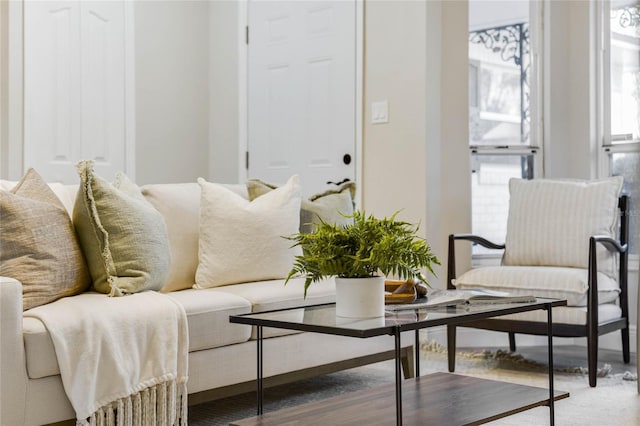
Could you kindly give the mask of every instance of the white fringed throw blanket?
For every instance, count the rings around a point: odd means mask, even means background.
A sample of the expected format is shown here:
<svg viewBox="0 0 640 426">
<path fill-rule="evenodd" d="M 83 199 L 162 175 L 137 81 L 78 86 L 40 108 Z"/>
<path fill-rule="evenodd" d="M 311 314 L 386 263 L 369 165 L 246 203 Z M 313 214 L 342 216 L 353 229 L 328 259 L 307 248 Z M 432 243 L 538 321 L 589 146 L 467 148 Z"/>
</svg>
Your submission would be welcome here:
<svg viewBox="0 0 640 426">
<path fill-rule="evenodd" d="M 65 391 L 76 413 L 78 425 L 132 426 L 145 425 L 187 425 L 187 371 L 188 337 L 186 315 L 182 306 L 169 296 L 148 291 L 121 297 L 110 297 L 97 293 L 86 293 L 25 311 L 24 315 L 40 319 L 48 329 L 53 341 Z"/>
</svg>

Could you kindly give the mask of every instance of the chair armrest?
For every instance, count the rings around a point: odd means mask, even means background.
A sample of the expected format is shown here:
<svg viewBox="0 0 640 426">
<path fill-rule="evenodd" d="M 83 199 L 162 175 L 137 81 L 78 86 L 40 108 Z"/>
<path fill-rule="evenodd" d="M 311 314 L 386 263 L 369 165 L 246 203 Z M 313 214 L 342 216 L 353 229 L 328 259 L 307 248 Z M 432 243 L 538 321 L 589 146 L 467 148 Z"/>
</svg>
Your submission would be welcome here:
<svg viewBox="0 0 640 426">
<path fill-rule="evenodd" d="M 620 253 L 625 253 L 628 248 L 628 244 L 621 244 L 620 241 L 608 236 L 592 236 L 591 238 L 597 243 L 601 244 L 610 251 L 616 251 Z"/>
<path fill-rule="evenodd" d="M 620 253 L 619 264 L 619 272 L 618 283 L 620 287 L 620 306 L 622 310 L 622 316 L 628 319 L 628 296 L 627 292 L 628 266 L 628 262 L 627 255 L 628 245 L 608 236 L 592 236 L 589 240 L 588 275 L 588 315 L 587 328 L 597 327 L 598 321 L 598 312 L 597 307 L 599 303 L 598 298 L 598 272 L 596 246 L 598 243 L 603 245 L 607 250 Z"/>
<path fill-rule="evenodd" d="M 506 244 L 500 244 L 494 243 L 482 237 L 476 235 L 470 234 L 452 234 L 449 238 L 453 237 L 453 240 L 466 240 L 474 242 L 479 244 L 487 248 L 494 249 L 504 249 Z"/>
<path fill-rule="evenodd" d="M 450 289 L 454 288 L 452 282 L 452 280 L 456 277 L 455 254 L 455 240 L 465 240 L 477 243 L 485 247 L 493 249 L 505 249 L 505 244 L 497 244 L 477 235 L 469 234 L 450 234 L 448 242 L 447 283 L 447 288 Z"/>
</svg>

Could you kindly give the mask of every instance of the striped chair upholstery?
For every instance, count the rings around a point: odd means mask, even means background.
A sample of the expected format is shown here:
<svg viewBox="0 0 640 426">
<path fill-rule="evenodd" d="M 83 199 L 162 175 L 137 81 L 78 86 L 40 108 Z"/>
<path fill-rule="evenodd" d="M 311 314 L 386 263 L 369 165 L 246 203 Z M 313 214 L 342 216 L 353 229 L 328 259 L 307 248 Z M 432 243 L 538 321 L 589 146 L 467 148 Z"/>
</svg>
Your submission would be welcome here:
<svg viewBox="0 0 640 426">
<path fill-rule="evenodd" d="M 628 363 L 628 314 L 626 289 L 627 269 L 627 197 L 621 197 L 623 177 L 613 177 L 605 179 L 588 181 L 578 180 L 532 180 L 512 179 L 509 183 L 510 197 L 506 239 L 504 244 L 495 244 L 473 235 L 450 235 L 448 288 L 483 288 L 567 300 L 567 307 L 554 309 L 554 334 L 567 337 L 588 336 L 590 383 L 594 387 L 597 356 L 597 335 L 622 329 L 623 359 Z M 475 268 L 455 278 L 455 240 L 468 240 L 504 249 L 501 266 Z M 473 324 L 477 328 L 487 328 L 510 332 L 510 349 L 515 350 L 515 333 L 543 334 L 542 322 L 533 312 L 502 317 Z M 449 327 L 449 338 L 455 346 L 455 327 Z M 587 334 L 590 322 L 597 324 L 591 335 Z M 590 249 L 595 249 L 594 255 L 590 257 Z M 454 367 L 450 357 L 450 371 Z M 599 243 L 591 242 L 593 236 Z"/>
</svg>

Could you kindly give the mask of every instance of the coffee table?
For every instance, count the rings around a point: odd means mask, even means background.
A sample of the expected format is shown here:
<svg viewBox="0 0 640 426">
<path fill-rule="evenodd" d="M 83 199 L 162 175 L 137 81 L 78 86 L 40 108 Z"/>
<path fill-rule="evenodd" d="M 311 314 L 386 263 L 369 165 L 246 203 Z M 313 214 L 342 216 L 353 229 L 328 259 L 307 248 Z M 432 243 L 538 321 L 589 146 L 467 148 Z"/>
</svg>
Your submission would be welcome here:
<svg viewBox="0 0 640 426">
<path fill-rule="evenodd" d="M 550 424 L 554 425 L 554 402 L 569 397 L 569 392 L 554 391 L 552 332 L 552 307 L 567 305 L 565 300 L 539 298 L 534 302 L 523 303 L 462 305 L 387 312 L 384 317 L 363 320 L 336 317 L 334 304 L 320 305 L 230 316 L 230 322 L 255 326 L 257 330 L 257 416 L 231 424 L 237 426 L 296 424 L 304 425 L 323 424 L 384 425 L 393 424 L 402 425 L 404 419 L 410 424 L 429 424 L 448 425 L 481 424 L 539 406 L 549 406 Z M 394 336 L 395 344 L 395 384 L 356 392 L 263 415 L 263 327 L 268 327 L 362 338 L 386 335 Z M 420 377 L 419 329 L 448 325 L 460 325 L 470 321 L 534 310 L 547 310 L 548 360 L 548 389 L 469 377 L 450 373 L 437 373 Z M 401 333 L 411 331 L 415 332 L 415 366 L 416 378 L 403 380 L 401 373 Z M 292 310 L 298 310 L 299 315 L 291 315 Z M 395 414 L 392 406 L 395 393 Z"/>
</svg>

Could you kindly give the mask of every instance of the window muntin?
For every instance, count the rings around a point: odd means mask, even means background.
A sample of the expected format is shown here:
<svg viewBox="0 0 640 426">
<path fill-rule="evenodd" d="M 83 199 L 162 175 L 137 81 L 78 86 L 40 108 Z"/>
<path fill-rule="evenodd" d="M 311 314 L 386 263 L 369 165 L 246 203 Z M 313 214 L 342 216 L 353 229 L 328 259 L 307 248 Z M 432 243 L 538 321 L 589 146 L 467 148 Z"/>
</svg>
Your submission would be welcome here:
<svg viewBox="0 0 640 426">
<path fill-rule="evenodd" d="M 629 252 L 636 260 L 640 252 L 640 0 L 613 0 L 608 2 L 603 2 L 600 11 L 602 15 L 602 47 L 605 52 L 601 66 L 602 72 L 601 99 L 603 103 L 601 107 L 603 123 L 600 175 L 606 176 L 619 175 L 624 177 L 623 191 L 630 196 L 629 217 Z"/>
<path fill-rule="evenodd" d="M 610 78 L 610 118 L 611 140 L 612 144 L 634 141 L 640 141 L 640 3 L 624 3 L 612 1 L 610 5 L 610 32 L 609 36 L 610 54 L 609 72 Z"/>
<path fill-rule="evenodd" d="M 640 203 L 640 152 L 614 152 L 609 154 L 611 173 L 614 176 L 624 176 L 623 193 L 629 196 L 630 200 L 629 220 L 629 254 L 636 255 L 640 254 L 640 247 L 637 246 L 640 239 L 640 206 L 637 204 Z"/>
<path fill-rule="evenodd" d="M 469 113 L 470 145 L 477 146 L 530 145 L 529 131 L 530 127 L 529 100 L 529 52 L 529 23 L 517 23 L 508 25 L 469 32 L 469 53 L 470 67 L 469 71 L 470 105 Z"/>
<path fill-rule="evenodd" d="M 487 2 L 469 0 L 469 141 L 472 169 L 472 232 L 497 243 L 505 242 L 509 198 L 508 181 L 512 178 L 531 179 L 542 170 L 542 157 L 539 145 L 540 125 L 536 106 L 541 104 L 537 70 L 531 58 L 539 50 L 536 36 L 541 30 L 540 21 L 542 14 L 542 2 L 515 1 Z M 472 245 L 472 253 L 475 259 L 500 257 L 501 251 L 489 250 L 477 245 Z"/>
<path fill-rule="evenodd" d="M 505 243 L 509 202 L 509 192 L 508 183 L 511 178 L 531 179 L 533 174 L 534 153 L 520 154 L 481 154 L 476 151 L 472 151 L 471 161 L 472 169 L 472 225 L 473 233 L 481 236 L 495 243 Z M 474 255 L 494 255 L 501 252 L 477 245 L 473 245 L 472 251 Z"/>
</svg>

